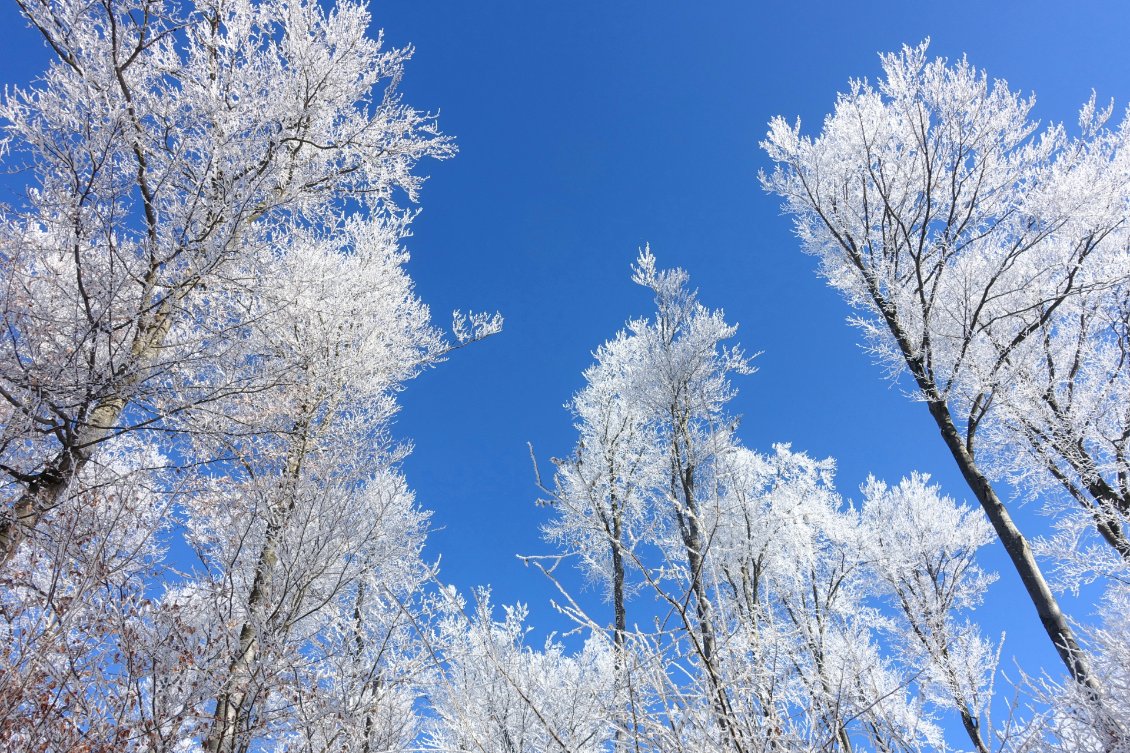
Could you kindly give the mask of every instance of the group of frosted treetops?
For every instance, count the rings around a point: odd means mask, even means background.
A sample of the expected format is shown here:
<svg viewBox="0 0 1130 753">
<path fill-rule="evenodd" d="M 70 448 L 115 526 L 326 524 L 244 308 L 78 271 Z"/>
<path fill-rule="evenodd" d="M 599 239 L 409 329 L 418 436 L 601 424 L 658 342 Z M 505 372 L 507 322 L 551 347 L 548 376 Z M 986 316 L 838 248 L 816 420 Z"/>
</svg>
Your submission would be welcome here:
<svg viewBox="0 0 1130 753">
<path fill-rule="evenodd" d="M 908 386 L 968 483 L 961 505 L 923 475 L 868 481 L 851 500 L 836 491 L 833 462 L 785 445 L 748 449 L 727 406 L 750 364 L 722 312 L 703 306 L 682 269 L 664 269 L 645 248 L 632 277 L 654 295 L 654 308 L 600 345 L 570 406 L 577 445 L 541 482 L 549 557 L 529 560 L 551 579 L 575 567 L 605 599 L 575 599 L 563 581 L 557 605 L 578 638 L 528 646 L 524 607 L 495 607 L 486 590 L 460 595 L 421 553 L 429 519 L 398 469 L 407 449 L 389 433 L 401 386 L 453 350 L 498 332 L 498 316 L 458 313 L 449 335 L 433 326 L 404 269 L 422 159 L 451 157 L 454 143 L 396 92 L 409 49 L 388 49 L 368 32 L 371 17 L 356 0 L 198 0 L 16 0 L 53 57 L 42 75 L 0 99 L 0 156 L 13 181 L 0 225 L 0 750 L 24 753 L 478 751 L 482 753 L 1109 752 L 1130 750 L 1130 124 L 1110 125 L 1112 108 L 1088 101 L 1075 128 L 1036 125 L 1027 100 L 966 62 L 930 58 L 925 44 L 883 56 L 878 82 L 851 81 L 814 137 L 778 117 L 760 144 L 775 167 L 758 179 L 792 218 L 800 245 L 854 310 L 859 332 L 880 369 Z M 992 575 L 977 565 L 982 547 L 1002 547 L 1026 592 L 1013 597 L 1063 663 L 1025 674 L 977 622 Z M 1030 539 L 1010 514 L 1027 497 L 1049 513 L 1052 534 Z M 1099 597 L 1075 620 L 1056 600 L 1086 584 Z"/>
</svg>

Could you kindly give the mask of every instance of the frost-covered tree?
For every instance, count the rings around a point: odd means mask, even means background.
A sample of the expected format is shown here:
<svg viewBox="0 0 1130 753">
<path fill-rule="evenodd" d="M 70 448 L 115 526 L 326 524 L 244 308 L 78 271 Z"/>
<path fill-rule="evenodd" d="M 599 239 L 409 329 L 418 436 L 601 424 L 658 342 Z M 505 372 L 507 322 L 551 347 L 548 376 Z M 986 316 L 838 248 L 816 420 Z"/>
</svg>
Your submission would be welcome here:
<svg viewBox="0 0 1130 753">
<path fill-rule="evenodd" d="M 429 699 L 435 716 L 428 724 L 429 749 L 440 751 L 478 751 L 482 753 L 594 753 L 605 750 L 614 730 L 607 717 L 616 684 L 611 646 L 597 635 L 571 656 L 562 644 L 551 637 L 539 651 L 526 644 L 525 607 L 507 607 L 502 621 L 494 619 L 488 592 L 479 592 L 473 613 L 468 615 L 461 599 L 449 591 L 432 644 L 443 655 L 444 669 L 437 677 Z"/>
<path fill-rule="evenodd" d="M 645 584 L 638 578 L 628 579 L 640 550 L 654 538 L 655 514 L 646 496 L 662 480 L 655 477 L 664 467 L 653 427 L 646 412 L 632 400 L 633 385 L 639 380 L 638 364 L 629 356 L 632 344 L 625 334 L 602 346 L 596 353 L 597 363 L 585 372 L 587 385 L 570 402 L 580 436 L 573 456 L 555 462 L 557 467 L 553 489 L 545 489 L 558 514 L 543 529 L 547 538 L 577 557 L 587 578 L 601 586 L 613 609 L 612 636 L 617 693 L 623 702 L 610 712 L 616 731 L 617 750 L 622 749 L 624 737 L 635 727 L 627 710 L 629 689 L 626 644 L 628 629 L 627 600 Z"/>
<path fill-rule="evenodd" d="M 48 749 L 68 749 L 68 734 L 111 749 L 182 750 L 187 744 L 218 753 L 256 749 L 272 743 L 294 749 L 381 750 L 408 744 L 417 735 L 414 710 L 424 661 L 410 621 L 429 571 L 419 557 L 427 516 L 418 510 L 395 466 L 404 451 L 386 436 L 401 384 L 441 355 L 443 345 L 402 268 L 401 226 L 378 220 L 350 219 L 327 238 L 296 229 L 258 274 L 266 290 L 248 304 L 251 317 L 237 344 L 248 355 L 233 363 L 251 373 L 234 377 L 246 384 L 262 369 L 287 374 L 252 394 L 242 391 L 211 400 L 208 410 L 172 416 L 166 425 L 180 433 L 177 465 L 135 446 L 137 433 L 123 433 L 83 466 L 79 480 L 100 483 L 50 512 L 51 535 L 34 535 L 19 549 L 6 570 L 5 593 L 13 650 L 3 682 L 4 717 L 21 720 L 6 738 L 12 746 L 48 742 Z M 182 538 L 200 563 L 183 575 L 169 569 L 163 545 Z M 471 337 L 487 331 L 480 321 Z"/>
<path fill-rule="evenodd" d="M 558 465 L 547 537 L 575 557 L 582 570 L 606 588 L 613 607 L 612 643 L 617 649 L 618 690 L 610 717 L 617 728 L 615 743 L 624 750 L 693 751 L 933 750 L 942 747 L 936 716 L 953 711 L 961 717 L 975 747 L 986 749 L 987 708 L 997 656 L 966 617 L 990 580 L 977 569 L 972 556 L 987 538 L 987 523 L 914 476 L 891 489 L 871 481 L 861 510 L 844 501 L 833 487 L 834 465 L 779 446 L 766 456 L 740 446 L 727 404 L 734 393 L 728 376 L 749 371 L 748 360 L 728 342 L 736 331 L 720 313 L 700 305 L 683 270 L 659 271 L 649 250 L 637 262 L 635 280 L 655 293 L 657 313 L 635 321 L 596 351 L 597 363 L 585 372 L 586 384 L 571 403 L 580 437 L 575 453 Z M 598 633 L 605 627 L 572 604 L 566 610 Z M 898 549 L 885 545 L 887 535 L 900 536 Z"/>
<path fill-rule="evenodd" d="M 179 4 L 142 0 L 100 2 L 20 2 L 26 18 L 56 55 L 45 75 L 27 88 L 10 90 L 0 106 L 7 165 L 27 167 L 32 179 L 23 198 L 0 214 L 0 315 L 4 317 L 0 386 L 3 398 L 0 464 L 4 473 L 4 509 L 0 527 L 0 557 L 5 563 L 47 512 L 77 492 L 72 484 L 103 441 L 126 432 L 161 430 L 169 417 L 236 392 L 258 389 L 279 376 L 261 371 L 251 384 L 234 381 L 224 359 L 247 356 L 230 352 L 262 282 L 257 270 L 290 232 L 329 233 L 347 210 L 396 219 L 398 194 L 414 200 L 421 179 L 410 171 L 421 157 L 450 155 L 452 148 L 428 116 L 402 104 L 395 88 L 409 50 L 386 49 L 368 34 L 369 15 L 364 6 L 345 0 L 328 10 L 310 0 L 261 3 L 244 0 Z"/>
<path fill-rule="evenodd" d="M 765 189 L 782 197 L 806 251 L 820 258 L 822 273 L 860 313 L 856 320 L 877 358 L 893 375 L 908 371 L 951 453 L 1009 555 L 1047 633 L 1073 677 L 1097 693 L 1087 661 L 1028 544 L 990 480 L 989 474 L 1060 483 L 1082 507 L 1103 539 L 1125 554 L 1126 413 L 1124 339 L 1118 324 L 1130 272 L 1126 245 L 1130 188 L 1126 125 L 1111 133 L 1091 101 L 1082 111 L 1083 136 L 1069 139 L 1060 125 L 1041 131 L 1029 117 L 1033 104 L 966 63 L 927 59 L 925 44 L 882 57 L 884 76 L 876 85 L 854 80 L 815 139 L 801 134 L 800 126 L 776 117 L 763 145 L 778 167 L 761 178 Z"/>
<path fill-rule="evenodd" d="M 429 117 L 402 105 L 394 88 L 408 51 L 385 51 L 368 33 L 369 13 L 350 1 L 326 10 L 317 2 L 75 3 L 62 1 L 21 6 L 57 57 L 43 79 L 3 100 L 6 158 L 27 163 L 37 183 L 0 220 L 5 330 L 2 362 L 4 513 L 0 526 L 0 623 L 6 648 L 0 674 L 0 746 L 15 751 L 110 751 L 387 750 L 407 747 L 418 737 L 417 709 L 426 658 L 413 623 L 430 570 L 419 558 L 427 521 L 396 467 L 407 447 L 392 440 L 388 428 L 404 383 L 451 349 L 412 290 L 401 244 L 413 215 L 396 204 L 414 198 L 421 179 L 410 172 L 419 158 L 452 151 Z M 455 340 L 466 343 L 498 330 L 498 318 L 456 315 Z"/>
<path fill-rule="evenodd" d="M 631 343 L 626 334 L 602 346 L 596 353 L 597 363 L 585 372 L 586 386 L 570 402 L 580 436 L 573 456 L 556 461 L 555 487 L 550 492 L 550 501 L 558 513 L 545 528 L 546 536 L 580 558 L 586 575 L 603 587 L 613 606 L 613 632 L 615 645 L 621 646 L 627 626 L 626 601 L 633 584 L 626 581 L 627 568 L 638 545 L 648 537 L 652 513 L 644 496 L 658 482 L 654 476 L 662 467 L 654 431 L 646 412 L 631 399 L 640 366 L 630 358 Z"/>
<path fill-rule="evenodd" d="M 974 560 L 978 549 L 992 541 L 992 531 L 986 520 L 968 507 L 956 505 L 952 499 L 939 494 L 939 489 L 928 485 L 928 477 L 916 473 L 892 488 L 872 477 L 864 486 L 860 525 L 865 534 L 861 541 L 863 555 L 880 593 L 889 597 L 903 627 L 898 647 L 908 664 L 921 670 L 920 686 L 934 704 L 957 712 L 975 750 L 985 753 L 993 749 L 990 708 L 997 649 L 983 639 L 974 622 L 957 620 L 958 612 L 967 612 L 980 603 L 993 578 L 982 571 Z"/>
<path fill-rule="evenodd" d="M 366 654 L 366 637 L 390 620 L 389 648 L 394 650 L 396 625 L 405 621 L 396 605 L 412 598 L 427 572 L 418 558 L 424 522 L 402 480 L 391 470 L 402 453 L 382 434 L 396 408 L 393 391 L 437 355 L 440 342 L 400 265 L 405 260 L 395 228 L 354 219 L 326 240 L 292 232 L 293 251 L 279 260 L 273 287 L 244 344 L 288 375 L 288 381 L 251 400 L 242 395 L 216 403 L 204 427 L 193 431 L 197 457 L 224 457 L 231 470 L 221 477 L 205 476 L 190 500 L 186 531 L 209 569 L 193 586 L 201 612 L 222 604 L 216 622 L 231 629 L 209 631 L 210 640 L 227 634 L 207 674 L 214 683 L 215 708 L 203 745 L 209 751 L 241 750 L 258 737 L 277 738 L 309 731 L 296 714 L 311 715 L 352 676 L 318 676 L 353 653 Z M 378 664 L 368 669 L 387 695 L 395 690 L 397 670 Z M 347 708 L 359 699 L 336 699 Z"/>
<path fill-rule="evenodd" d="M 712 460 L 729 439 L 730 430 L 722 410 L 731 395 L 728 377 L 730 373 L 747 373 L 751 368 L 740 349 L 725 346 L 737 329 L 726 322 L 721 311 L 710 311 L 699 303 L 683 270 L 659 270 L 649 249 L 640 254 L 632 280 L 654 292 L 657 308 L 655 319 L 633 320 L 627 327 L 628 337 L 619 338 L 620 357 L 631 361 L 636 378 L 625 397 L 643 411 L 656 438 L 660 465 L 651 472 L 661 485 L 647 490 L 670 535 L 660 541 L 673 575 L 685 585 L 687 591 L 671 600 L 702 675 L 715 720 L 722 735 L 733 737 L 730 691 L 723 681 L 716 656 L 718 645 L 705 564 L 710 532 L 704 525 L 704 503 L 711 497 Z"/>
</svg>

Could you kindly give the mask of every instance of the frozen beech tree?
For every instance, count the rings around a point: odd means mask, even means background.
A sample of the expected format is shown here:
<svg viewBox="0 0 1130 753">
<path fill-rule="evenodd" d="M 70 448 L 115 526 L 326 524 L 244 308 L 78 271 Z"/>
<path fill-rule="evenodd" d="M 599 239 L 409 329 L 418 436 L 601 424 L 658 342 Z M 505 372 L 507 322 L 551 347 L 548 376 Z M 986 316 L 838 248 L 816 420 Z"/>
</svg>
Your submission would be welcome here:
<svg viewBox="0 0 1130 753">
<path fill-rule="evenodd" d="M 266 372 L 255 374 L 251 385 L 238 383 L 222 365 L 261 283 L 256 271 L 284 235 L 295 230 L 332 233 L 346 210 L 396 218 L 398 194 L 413 199 L 421 180 L 410 172 L 420 157 L 449 155 L 452 148 L 428 116 L 401 104 L 395 86 L 409 50 L 389 50 L 368 35 L 369 13 L 348 0 L 327 11 L 311 0 L 264 3 L 239 0 L 182 5 L 144 0 L 98 3 L 58 1 L 20 3 L 26 17 L 56 55 L 44 77 L 26 89 L 9 90 L 0 107 L 7 164 L 26 166 L 34 177 L 22 202 L 0 215 L 0 309 L 5 321 L 0 382 L 4 413 L 0 457 L 5 480 L 0 555 L 5 563 L 48 512 L 73 495 L 76 476 L 108 438 L 136 430 L 160 430 L 169 416 L 278 378 Z"/>
<path fill-rule="evenodd" d="M 867 534 L 861 542 L 868 567 L 880 592 L 892 601 L 903 630 L 897 647 L 910 666 L 921 667 L 920 684 L 928 698 L 939 706 L 957 711 L 970 741 L 979 753 L 988 753 L 995 745 L 989 731 L 992 672 L 996 667 L 995 647 L 983 639 L 972 622 L 957 622 L 956 615 L 978 605 L 992 579 L 979 568 L 974 558 L 978 548 L 992 541 L 992 531 L 987 522 L 975 512 L 940 495 L 937 487 L 927 486 L 928 478 L 916 473 L 893 488 L 873 478 L 864 486 L 860 525 Z"/>
<path fill-rule="evenodd" d="M 214 713 L 204 728 L 204 749 L 216 752 L 245 749 L 253 740 L 313 735 L 312 719 L 329 726 L 338 742 L 372 746 L 373 718 L 399 719 L 406 728 L 392 743 L 412 738 L 411 693 L 406 699 L 397 659 L 403 659 L 405 620 L 399 606 L 411 599 L 428 572 L 418 558 L 424 522 L 402 480 L 391 470 L 402 451 L 379 434 L 396 408 L 392 391 L 437 355 L 440 343 L 402 270 L 397 228 L 371 221 L 352 220 L 332 237 L 321 239 L 296 230 L 287 237 L 294 249 L 279 259 L 271 291 L 263 295 L 263 310 L 249 329 L 244 345 L 289 376 L 266 394 L 271 405 L 243 395 L 216 402 L 203 426 L 192 431 L 197 457 L 223 457 L 233 468 L 220 479 L 204 476 L 191 497 L 187 535 L 209 570 L 188 586 L 199 601 L 192 611 L 199 614 L 218 604 L 217 625 L 206 637 L 221 644 L 205 647 Z M 370 684 L 357 684 L 355 673 L 334 671 L 352 665 Z"/>
<path fill-rule="evenodd" d="M 968 619 L 990 581 L 973 559 L 991 531 L 981 515 L 958 506 L 917 474 L 890 488 L 874 480 L 866 486 L 861 509 L 846 503 L 833 488 L 834 465 L 779 446 L 766 455 L 742 447 L 726 406 L 733 393 L 728 376 L 751 370 L 740 350 L 727 344 L 736 328 L 698 302 L 683 270 L 660 271 L 648 250 L 637 263 L 635 280 L 656 294 L 655 317 L 635 320 L 596 352 L 597 363 L 585 373 L 587 383 L 571 403 L 580 437 L 574 454 L 558 463 L 549 501 L 556 513 L 545 534 L 601 586 L 612 605 L 611 628 L 570 601 L 563 609 L 597 634 L 607 635 L 615 653 L 616 694 L 608 714 L 615 750 L 697 751 L 942 750 L 939 716 L 954 714 L 977 750 L 995 750 L 1011 738 L 1008 725 L 992 726 L 988 713 L 997 652 Z"/>
<path fill-rule="evenodd" d="M 1029 117 L 1033 104 L 963 61 L 929 60 L 925 44 L 882 57 L 884 76 L 876 85 L 854 80 L 815 138 L 802 135 L 798 125 L 776 118 L 763 145 L 778 167 L 761 178 L 765 189 L 782 197 L 805 249 L 820 258 L 822 272 L 859 312 L 857 321 L 877 358 L 893 375 L 907 370 L 962 472 L 1013 562 L 1048 634 L 1073 677 L 1099 694 L 1086 658 L 1033 555 L 988 476 L 1020 481 L 1036 493 L 1056 484 L 1077 505 L 1103 540 L 1125 558 L 1127 513 L 1126 306 L 1130 196 L 1130 128 L 1106 129 L 1110 110 L 1099 112 L 1093 100 L 1081 112 L 1082 136 L 1070 139 L 1059 125 L 1041 131 Z"/>
<path fill-rule="evenodd" d="M 26 3 L 20 7 L 57 57 L 41 81 L 7 95 L 0 110 L 8 162 L 30 168 L 26 198 L 0 216 L 4 333 L 0 378 L 4 506 L 0 529 L 0 746 L 12 751 L 242 751 L 271 749 L 357 751 L 401 750 L 419 738 L 416 710 L 429 660 L 414 626 L 430 571 L 419 556 L 427 523 L 396 467 L 407 449 L 388 435 L 403 383 L 450 350 L 412 289 L 401 244 L 413 215 L 396 202 L 415 199 L 420 180 L 411 172 L 418 159 L 452 152 L 430 118 L 400 103 L 395 88 L 407 50 L 382 50 L 363 7 L 347 1 L 327 10 L 315 2 L 234 2 L 180 6 L 157 3 Z M 498 330 L 497 316 L 456 316 L 456 341 L 470 342 Z"/>
<path fill-rule="evenodd" d="M 603 345 L 596 353 L 597 363 L 585 372 L 586 386 L 570 402 L 580 436 L 573 456 L 558 462 L 551 502 L 560 513 L 545 527 L 546 537 L 578 555 L 586 575 L 604 588 L 614 608 L 614 640 L 621 646 L 626 628 L 627 568 L 637 547 L 648 538 L 652 513 L 644 494 L 660 481 L 653 476 L 662 469 L 662 458 L 646 411 L 633 402 L 631 394 L 640 366 L 628 354 L 635 344 L 626 333 Z"/>
<path fill-rule="evenodd" d="M 264 369 L 275 375 L 261 390 L 216 396 L 205 410 L 185 412 L 166 420 L 182 439 L 171 448 L 183 457 L 176 465 L 135 445 L 138 433 L 121 433 L 83 465 L 72 488 L 84 490 L 48 512 L 46 534 L 28 537 L 10 561 L 5 576 L 6 634 L 12 642 L 0 709 L 11 749 L 70 750 L 81 742 L 95 749 L 242 751 L 275 744 L 289 749 L 384 750 L 407 745 L 418 735 L 414 711 L 425 660 L 411 624 L 429 570 L 419 558 L 426 522 L 394 466 L 405 451 L 386 436 L 386 424 L 396 410 L 395 391 L 445 348 L 404 273 L 400 223 L 353 218 L 325 236 L 295 227 L 256 272 L 264 289 L 247 304 L 250 318 L 238 331 L 243 357 L 227 364 L 238 383 L 252 383 Z M 163 556 L 175 520 L 199 564 L 186 574 L 172 572 Z"/>
</svg>

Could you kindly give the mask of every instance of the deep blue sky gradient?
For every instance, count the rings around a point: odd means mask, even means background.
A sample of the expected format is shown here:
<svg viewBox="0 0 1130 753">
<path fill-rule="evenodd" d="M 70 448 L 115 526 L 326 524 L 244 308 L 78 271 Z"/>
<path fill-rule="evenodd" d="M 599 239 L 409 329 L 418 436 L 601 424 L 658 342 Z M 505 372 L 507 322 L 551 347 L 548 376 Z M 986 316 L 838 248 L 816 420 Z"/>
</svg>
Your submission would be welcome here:
<svg viewBox="0 0 1130 753">
<path fill-rule="evenodd" d="M 739 339 L 749 351 L 761 351 L 758 374 L 740 379 L 733 411 L 743 416 L 741 436 L 754 449 L 780 442 L 839 461 L 838 487 L 850 497 L 869 472 L 893 482 L 915 469 L 932 473 L 950 495 L 971 500 L 926 411 L 881 377 L 845 321 L 848 309 L 814 273 L 815 260 L 802 255 L 776 200 L 761 192 L 756 171 L 770 167 L 757 145 L 772 115 L 798 116 L 812 134 L 850 77 L 878 75 L 877 53 L 930 37 L 934 54 L 968 59 L 1019 90 L 1038 93 L 1037 118 L 1071 123 L 1093 87 L 1121 113 L 1130 99 L 1130 2 L 729 2 L 376 0 L 371 8 L 390 45 L 416 45 L 402 89 L 408 104 L 441 112 L 440 126 L 459 141 L 460 154 L 452 161 L 424 165 L 429 175 L 411 248 L 410 272 L 441 326 L 453 308 L 499 310 L 507 317 L 504 333 L 463 351 L 408 386 L 396 432 L 416 444 L 405 470 L 421 505 L 435 512 L 428 554 L 442 557 L 442 575 L 461 588 L 490 583 L 499 602 L 526 601 L 536 625 L 561 627 L 548 605 L 552 588 L 514 555 L 547 551 L 537 531 L 548 512 L 533 505 L 538 496 L 526 444 L 532 442 L 548 477 L 550 456 L 568 454 L 575 438 L 563 404 L 578 387 L 593 350 L 631 317 L 650 313 L 650 298 L 629 281 L 629 266 L 641 245 L 649 241 L 661 264 L 688 268 L 704 302 L 741 324 Z M 1002 575 L 980 617 L 990 635 L 1008 630 L 1005 667 L 1014 655 L 1027 671 L 1060 670 L 1001 548 L 995 545 L 983 561 Z M 42 44 L 7 1 L 0 6 L 0 82 L 25 83 L 47 60 Z M 1031 531 L 1046 525 L 1030 504 L 1017 517 Z M 1087 599 L 1066 604 L 1078 619 L 1087 620 Z"/>
</svg>

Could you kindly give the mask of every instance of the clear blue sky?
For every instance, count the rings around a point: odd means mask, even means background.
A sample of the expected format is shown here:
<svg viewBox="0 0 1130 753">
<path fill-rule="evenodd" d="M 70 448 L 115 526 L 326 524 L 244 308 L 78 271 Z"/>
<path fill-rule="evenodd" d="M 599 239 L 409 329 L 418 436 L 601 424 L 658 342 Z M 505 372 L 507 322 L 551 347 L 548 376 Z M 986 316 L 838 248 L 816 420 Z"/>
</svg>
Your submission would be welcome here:
<svg viewBox="0 0 1130 753">
<path fill-rule="evenodd" d="M 756 171 L 769 165 L 757 146 L 772 115 L 799 116 L 812 133 L 850 78 L 878 74 L 877 53 L 931 37 L 933 54 L 969 59 L 1015 88 L 1038 94 L 1037 118 L 1074 123 L 1078 107 L 1095 88 L 1102 102 L 1113 97 L 1120 113 L 1130 99 L 1130 4 L 1123 2 L 746 2 L 458 0 L 375 0 L 372 9 L 390 44 L 417 46 L 403 86 L 407 103 L 441 111 L 440 126 L 459 141 L 460 154 L 451 162 L 431 163 L 411 250 L 410 274 L 441 325 L 453 308 L 496 309 L 506 315 L 505 333 L 457 354 L 408 386 L 396 432 L 416 444 L 405 470 L 421 504 L 435 513 L 429 553 L 443 558 L 442 575 L 462 588 L 490 582 L 499 601 L 527 600 L 535 623 L 554 625 L 548 585 L 513 555 L 544 552 L 537 530 L 547 513 L 538 507 L 526 442 L 533 442 L 547 474 L 549 456 L 568 454 L 575 438 L 563 404 L 578 387 L 593 350 L 629 317 L 650 312 L 649 296 L 629 282 L 629 266 L 639 246 L 649 241 L 661 264 L 688 268 L 705 304 L 726 309 L 748 351 L 762 351 L 757 374 L 741 379 L 733 411 L 743 416 L 741 435 L 755 449 L 783 440 L 814 455 L 838 458 L 840 490 L 850 496 L 869 472 L 893 481 L 915 469 L 930 472 L 956 498 L 970 498 L 924 409 L 890 386 L 857 346 L 844 303 L 814 275 L 814 260 L 801 254 L 776 201 L 760 192 Z M 984 563 L 1002 574 L 981 617 L 989 633 L 1009 632 L 1006 656 L 1017 654 L 1027 670 L 1058 669 L 1015 575 L 996 546 Z M 24 82 L 41 67 L 46 55 L 38 38 L 23 28 L 13 2 L 0 5 L 0 82 Z M 1031 507 L 1018 516 L 1029 529 L 1043 525 Z M 1087 607 L 1068 605 L 1084 620 Z"/>
</svg>

